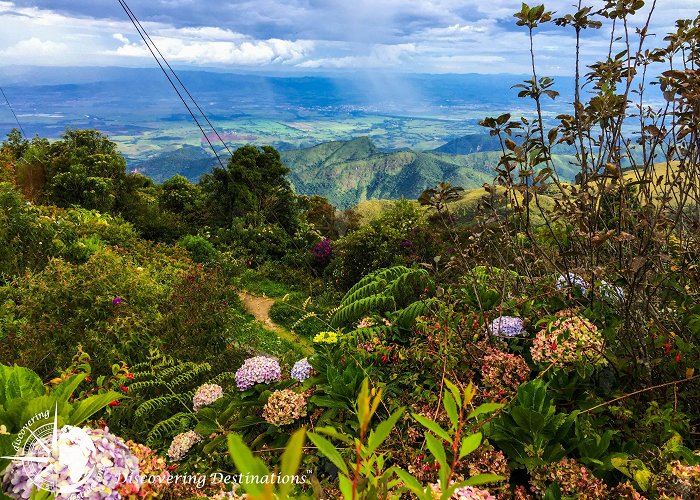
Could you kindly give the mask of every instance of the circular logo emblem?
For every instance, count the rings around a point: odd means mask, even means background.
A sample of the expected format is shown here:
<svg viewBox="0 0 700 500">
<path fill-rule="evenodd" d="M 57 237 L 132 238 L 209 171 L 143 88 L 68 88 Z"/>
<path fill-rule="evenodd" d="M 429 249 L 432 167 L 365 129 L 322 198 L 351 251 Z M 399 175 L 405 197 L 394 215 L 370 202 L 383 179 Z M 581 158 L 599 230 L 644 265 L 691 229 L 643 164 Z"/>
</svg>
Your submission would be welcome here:
<svg viewBox="0 0 700 500">
<path fill-rule="evenodd" d="M 59 497 L 71 498 L 90 478 L 96 471 L 96 466 L 91 464 L 91 457 L 95 457 L 97 453 L 96 447 L 90 435 L 79 427 L 71 426 L 58 427 L 57 415 L 54 415 L 53 423 L 45 424 L 33 429 L 29 426 L 24 427 L 29 434 L 23 445 L 17 451 L 17 455 L 12 457 L 4 457 L 20 463 L 27 478 L 38 488 L 52 493 Z"/>
</svg>

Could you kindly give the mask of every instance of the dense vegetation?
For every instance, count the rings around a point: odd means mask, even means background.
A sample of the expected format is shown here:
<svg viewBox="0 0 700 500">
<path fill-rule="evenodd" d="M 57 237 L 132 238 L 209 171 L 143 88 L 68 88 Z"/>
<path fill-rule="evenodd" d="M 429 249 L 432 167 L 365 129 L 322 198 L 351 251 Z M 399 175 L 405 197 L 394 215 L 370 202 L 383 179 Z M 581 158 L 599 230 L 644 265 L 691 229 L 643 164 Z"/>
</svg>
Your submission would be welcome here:
<svg viewBox="0 0 700 500">
<path fill-rule="evenodd" d="M 532 77 L 518 86 L 521 97 L 533 101 L 534 118 L 486 117 L 481 123 L 500 144 L 494 182 L 470 193 L 444 182 L 421 193 L 416 202 L 400 200 L 358 210 L 339 211 L 323 197 L 294 194 L 281 155 L 271 147 L 244 146 L 196 184 L 179 175 L 158 184 L 139 174 L 126 174 L 125 163 L 110 140 L 95 130 L 67 130 L 61 140 L 27 139 L 14 130 L 0 148 L 0 455 L 13 455 L 13 442 L 36 413 L 56 409 L 61 425 L 88 425 L 95 441 L 119 450 L 108 461 L 124 470 L 161 478 L 151 484 L 100 476 L 87 483 L 105 498 L 274 498 L 419 499 L 534 498 L 700 498 L 700 169 L 699 108 L 700 19 L 679 21 L 665 48 L 646 50 L 647 30 L 620 32 L 626 49 L 590 66 L 588 75 L 577 77 L 573 114 L 559 116 L 557 126 L 544 124 L 541 101 L 556 98 L 551 79 L 539 76 L 533 55 Z M 624 27 L 644 3 L 621 1 L 559 17 L 542 6 L 524 6 L 515 16 L 530 36 L 545 22 L 581 33 L 606 23 Z M 28 498 L 32 485 L 20 464 L 3 459 L 3 492 L 9 498 Z M 645 104 L 646 72 L 662 63 L 670 68 L 657 79 L 666 102 L 660 111 Z M 275 299 L 269 313 L 276 326 L 253 320 L 240 301 L 263 295 Z M 576 183 L 562 181 L 552 149 L 568 148 L 575 159 Z M 236 486 L 212 478 L 234 473 L 262 479 Z M 178 475 L 207 481 L 167 483 Z M 592 94 L 584 101 L 579 88 L 585 81 Z M 364 142 L 367 155 L 379 154 Z"/>
</svg>

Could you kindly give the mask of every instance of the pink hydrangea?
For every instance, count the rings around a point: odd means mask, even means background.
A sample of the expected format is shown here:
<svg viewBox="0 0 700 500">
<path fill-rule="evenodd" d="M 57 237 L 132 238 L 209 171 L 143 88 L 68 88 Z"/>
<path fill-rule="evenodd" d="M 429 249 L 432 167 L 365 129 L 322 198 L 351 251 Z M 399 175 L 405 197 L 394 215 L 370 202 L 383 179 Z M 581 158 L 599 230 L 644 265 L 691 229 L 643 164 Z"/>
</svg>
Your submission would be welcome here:
<svg viewBox="0 0 700 500">
<path fill-rule="evenodd" d="M 568 317 L 561 317 L 557 319 L 547 327 L 539 331 L 534 339 L 531 351 L 533 362 L 547 364 L 553 363 L 557 366 L 563 367 L 581 362 L 590 362 L 604 366 L 607 362 L 603 355 L 604 349 L 604 341 L 596 326 L 580 316 L 570 316 Z"/>
</svg>

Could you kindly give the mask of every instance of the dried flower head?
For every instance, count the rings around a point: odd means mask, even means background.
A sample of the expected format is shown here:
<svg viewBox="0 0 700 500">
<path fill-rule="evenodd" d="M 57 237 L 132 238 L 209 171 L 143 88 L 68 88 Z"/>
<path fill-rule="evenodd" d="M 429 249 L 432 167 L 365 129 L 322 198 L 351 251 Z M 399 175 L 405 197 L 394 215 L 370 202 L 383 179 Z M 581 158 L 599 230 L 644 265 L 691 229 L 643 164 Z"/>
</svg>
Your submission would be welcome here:
<svg viewBox="0 0 700 500">
<path fill-rule="evenodd" d="M 279 390 L 272 393 L 269 398 L 263 409 L 263 418 L 269 423 L 277 426 L 288 425 L 306 415 L 306 399 L 303 394 L 299 394 L 289 389 Z"/>
<path fill-rule="evenodd" d="M 565 458 L 558 462 L 546 464 L 533 471 L 531 475 L 531 485 L 535 491 L 543 495 L 550 483 L 557 482 L 561 490 L 562 496 L 591 499 L 605 499 L 610 498 L 608 489 L 605 483 L 593 475 L 590 470 L 573 459 Z"/>
</svg>

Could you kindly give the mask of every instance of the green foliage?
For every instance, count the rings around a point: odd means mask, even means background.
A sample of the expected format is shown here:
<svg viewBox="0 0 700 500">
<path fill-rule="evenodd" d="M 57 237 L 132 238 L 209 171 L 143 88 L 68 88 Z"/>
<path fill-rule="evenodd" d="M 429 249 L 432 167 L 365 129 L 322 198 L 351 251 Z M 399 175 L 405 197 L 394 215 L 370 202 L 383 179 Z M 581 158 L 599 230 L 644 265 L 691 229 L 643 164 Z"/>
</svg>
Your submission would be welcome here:
<svg viewBox="0 0 700 500">
<path fill-rule="evenodd" d="M 213 225 L 227 228 L 231 226 L 236 219 L 252 215 L 258 216 L 266 224 L 278 224 L 285 232 L 292 233 L 296 226 L 298 210 L 289 182 L 285 177 L 289 170 L 281 162 L 279 153 L 273 148 L 268 146 L 261 148 L 249 145 L 237 149 L 230 159 L 226 168 L 215 167 L 210 174 L 205 175 L 200 183 L 206 196 Z"/>
<path fill-rule="evenodd" d="M 420 247 L 416 238 L 428 224 L 424 211 L 416 205 L 405 200 L 400 200 L 393 203 L 391 207 L 378 218 L 348 234 L 335 245 L 332 262 L 325 271 L 327 277 L 335 281 L 341 288 L 348 288 L 359 281 L 368 274 L 382 268 L 392 267 L 417 260 L 415 256 L 424 261 L 432 261 L 436 249 L 429 245 L 424 248 Z"/>
<path fill-rule="evenodd" d="M 468 420 L 491 413 L 504 405 L 489 403 L 483 404 L 469 412 L 469 407 L 477 391 L 472 382 L 462 391 L 450 381 L 445 379 L 445 388 L 443 394 L 443 407 L 449 419 L 449 426 L 446 430 L 437 422 L 419 414 L 412 414 L 413 418 L 426 428 L 425 441 L 430 453 L 439 465 L 439 474 L 440 500 L 451 499 L 456 489 L 465 486 L 473 486 L 505 479 L 495 474 L 478 474 L 456 483 L 453 479 L 457 462 L 476 450 L 482 442 L 482 434 L 478 432 L 465 435 L 465 427 Z M 415 478 L 401 469 L 396 469 L 397 474 L 405 484 L 405 489 L 412 492 L 421 500 L 434 500 L 434 492 L 430 486 L 425 487 Z"/>
<path fill-rule="evenodd" d="M 511 406 L 500 414 L 488 427 L 487 434 L 508 456 L 517 466 L 524 466 L 531 470 L 545 463 L 557 461 L 566 455 L 567 451 L 563 445 L 569 438 L 576 414 L 567 414 L 558 412 L 551 398 L 547 393 L 547 384 L 540 380 L 535 380 L 518 387 L 517 397 Z"/>
<path fill-rule="evenodd" d="M 187 249 L 191 255 L 193 260 L 198 263 L 205 263 L 212 262 L 216 257 L 218 253 L 212 244 L 206 239 L 200 236 L 190 235 L 185 235 L 179 242 L 180 245 Z"/>
<path fill-rule="evenodd" d="M 338 468 L 339 487 L 344 499 L 398 498 L 389 492 L 400 482 L 394 474 L 394 469 L 386 466 L 389 455 L 380 449 L 404 412 L 404 408 L 399 408 L 370 432 L 370 424 L 381 402 L 382 389 L 374 389 L 370 392 L 368 379 L 363 380 L 355 407 L 357 418 L 358 438 L 338 432 L 334 427 L 316 427 L 315 432 L 308 433 L 308 437 L 317 448 L 324 455 Z M 348 459 L 323 435 L 342 442 L 353 450 L 355 456 Z"/>
<path fill-rule="evenodd" d="M 428 273 L 423 269 L 410 269 L 402 266 L 398 266 L 371 273 L 354 285 L 346 294 L 341 301 L 338 309 L 330 320 L 330 326 L 337 328 L 345 327 L 350 329 L 350 335 L 363 335 L 370 332 L 363 332 L 364 329 L 356 329 L 352 326 L 363 317 L 377 315 L 396 319 L 396 324 L 398 328 L 405 332 L 409 331 L 415 323 L 415 318 L 427 312 L 429 305 L 429 300 L 422 298 L 422 294 L 435 288 Z"/>
<path fill-rule="evenodd" d="M 292 434 L 282 455 L 279 472 L 280 476 L 288 478 L 289 482 L 285 484 L 275 484 L 276 471 L 270 471 L 266 464 L 259 458 L 255 457 L 240 436 L 231 433 L 228 438 L 228 446 L 229 454 L 239 473 L 245 476 L 260 478 L 260 483 L 251 482 L 245 485 L 247 496 L 252 500 L 281 500 L 295 498 L 309 498 L 309 494 L 305 495 L 297 491 L 293 496 L 295 484 L 304 484 L 303 477 L 298 472 L 302 457 L 305 435 L 304 429 L 299 429 Z M 267 478 L 264 482 L 262 478 Z"/>
<path fill-rule="evenodd" d="M 132 380 L 126 384 L 129 395 L 110 417 L 110 425 L 119 428 L 124 435 L 145 443 L 150 447 L 161 448 L 177 434 L 190 429 L 198 422 L 196 415 L 192 408 L 192 399 L 196 389 L 204 383 L 226 384 L 234 379 L 235 374 L 231 372 L 223 372 L 212 378 L 212 367 L 207 363 L 184 362 L 163 354 L 160 350 L 151 348 L 147 361 L 131 366 Z"/>
</svg>

